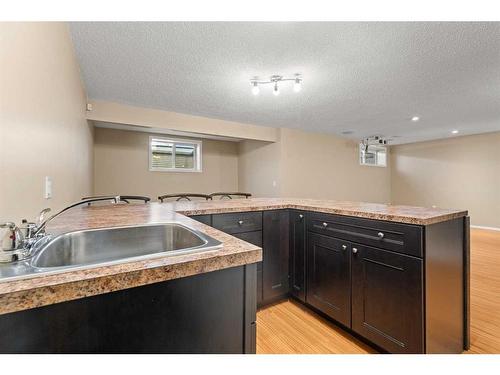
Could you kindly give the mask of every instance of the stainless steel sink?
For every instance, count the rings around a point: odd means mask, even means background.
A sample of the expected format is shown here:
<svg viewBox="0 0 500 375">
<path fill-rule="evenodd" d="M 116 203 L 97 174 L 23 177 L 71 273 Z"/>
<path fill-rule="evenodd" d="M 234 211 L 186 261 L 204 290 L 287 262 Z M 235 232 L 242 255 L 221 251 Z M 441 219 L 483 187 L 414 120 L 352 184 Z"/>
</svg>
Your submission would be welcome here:
<svg viewBox="0 0 500 375">
<path fill-rule="evenodd" d="M 221 243 L 183 225 L 173 223 L 168 224 L 89 230 L 69 233 L 56 237 L 41 249 L 32 260 L 32 265 L 37 268 L 67 267 L 96 264 L 107 264 L 125 260 L 129 261 L 132 258 L 150 258 L 155 256 L 175 255 L 188 252 L 203 251 L 217 246 Z"/>
<path fill-rule="evenodd" d="M 34 256 L 26 260 L 7 264 L 0 264 L 0 281 L 16 279 L 43 273 L 58 273 L 69 269 L 95 267 L 183 254 L 216 250 L 223 246 L 220 242 L 194 229 L 173 221 L 172 223 L 137 226 L 96 229 L 66 233 L 53 238 L 47 237 L 47 242 L 37 244 Z"/>
</svg>

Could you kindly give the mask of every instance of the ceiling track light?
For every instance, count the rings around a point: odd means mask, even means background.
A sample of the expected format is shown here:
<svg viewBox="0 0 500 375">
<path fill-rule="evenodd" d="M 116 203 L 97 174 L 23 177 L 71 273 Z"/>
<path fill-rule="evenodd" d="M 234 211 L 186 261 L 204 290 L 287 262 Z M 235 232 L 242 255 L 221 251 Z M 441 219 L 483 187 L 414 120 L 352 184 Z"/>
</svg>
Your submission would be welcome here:
<svg viewBox="0 0 500 375">
<path fill-rule="evenodd" d="M 258 86 L 257 82 L 252 82 L 252 94 L 254 95 L 258 95 L 260 91 L 259 87 Z"/>
<path fill-rule="evenodd" d="M 287 78 L 280 75 L 272 75 L 267 81 L 261 80 L 257 77 L 250 80 L 252 87 L 252 91 L 251 89 L 253 95 L 258 95 L 260 91 L 259 85 L 266 84 L 273 84 L 273 95 L 278 96 L 280 92 L 278 83 L 288 81 L 294 81 L 293 88 L 293 92 L 297 92 L 301 91 L 302 85 L 302 76 L 299 74 L 295 74 L 294 78 Z"/>
</svg>

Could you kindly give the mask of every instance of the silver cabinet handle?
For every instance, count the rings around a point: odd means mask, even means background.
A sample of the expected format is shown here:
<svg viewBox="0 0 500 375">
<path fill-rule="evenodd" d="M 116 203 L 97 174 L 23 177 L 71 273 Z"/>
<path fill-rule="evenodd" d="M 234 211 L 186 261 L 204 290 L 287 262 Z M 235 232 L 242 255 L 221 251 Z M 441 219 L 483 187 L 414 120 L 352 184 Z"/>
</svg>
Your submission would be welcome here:
<svg viewBox="0 0 500 375">
<path fill-rule="evenodd" d="M 384 233 L 380 232 L 379 231 L 377 235 L 379 239 L 383 239 L 384 237 Z"/>
<path fill-rule="evenodd" d="M 238 223 L 240 226 L 243 225 L 244 221 L 243 223 L 243 220 L 239 220 Z"/>
<path fill-rule="evenodd" d="M 347 245 L 343 244 L 345 245 L 342 245 L 342 249 L 345 250 L 347 249 Z"/>
<path fill-rule="evenodd" d="M 328 223 L 324 222 L 322 224 L 325 229 L 328 225 Z"/>
<path fill-rule="evenodd" d="M 354 253 L 355 255 L 358 251 L 358 249 L 356 248 L 352 248 L 353 255 Z"/>
<path fill-rule="evenodd" d="M 303 220 L 302 219 L 305 217 L 301 214 L 299 214 L 299 219 Z"/>
</svg>

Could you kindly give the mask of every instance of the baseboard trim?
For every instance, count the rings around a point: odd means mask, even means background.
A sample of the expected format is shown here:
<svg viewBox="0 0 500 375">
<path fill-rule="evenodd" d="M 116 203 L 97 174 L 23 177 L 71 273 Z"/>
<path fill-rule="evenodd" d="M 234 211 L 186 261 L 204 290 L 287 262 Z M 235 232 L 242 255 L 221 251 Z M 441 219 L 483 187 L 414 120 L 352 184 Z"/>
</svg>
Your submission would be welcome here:
<svg viewBox="0 0 500 375">
<path fill-rule="evenodd" d="M 500 231 L 500 228 L 494 227 L 482 226 L 472 225 L 470 226 L 471 228 L 480 229 L 496 231 Z"/>
</svg>

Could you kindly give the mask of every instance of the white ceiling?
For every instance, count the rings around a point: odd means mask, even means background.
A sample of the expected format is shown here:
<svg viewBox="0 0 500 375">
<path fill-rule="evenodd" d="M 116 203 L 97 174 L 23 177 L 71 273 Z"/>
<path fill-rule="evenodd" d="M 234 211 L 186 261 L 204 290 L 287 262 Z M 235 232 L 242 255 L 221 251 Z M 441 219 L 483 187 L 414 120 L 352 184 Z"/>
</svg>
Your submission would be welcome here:
<svg viewBox="0 0 500 375">
<path fill-rule="evenodd" d="M 394 138 L 393 144 L 449 137 L 453 129 L 459 130 L 459 135 L 480 133 L 500 130 L 500 23 L 441 23 L 419 22 L 389 23 L 288 22 L 280 23 L 196 23 L 91 22 L 71 24 L 71 31 L 89 98 L 111 101 L 190 114 L 269 126 L 298 128 L 332 133 L 356 139 L 378 134 Z M 252 96 L 249 79 L 255 76 L 266 78 L 273 74 L 290 75 L 303 74 L 303 90 L 298 94 L 293 92 L 291 83 L 283 84 L 279 97 L 272 96 L 270 85 L 262 88 L 259 96 Z M 418 123 L 409 120 L 415 115 L 422 117 Z M 341 134 L 352 130 L 350 135 Z"/>
</svg>

